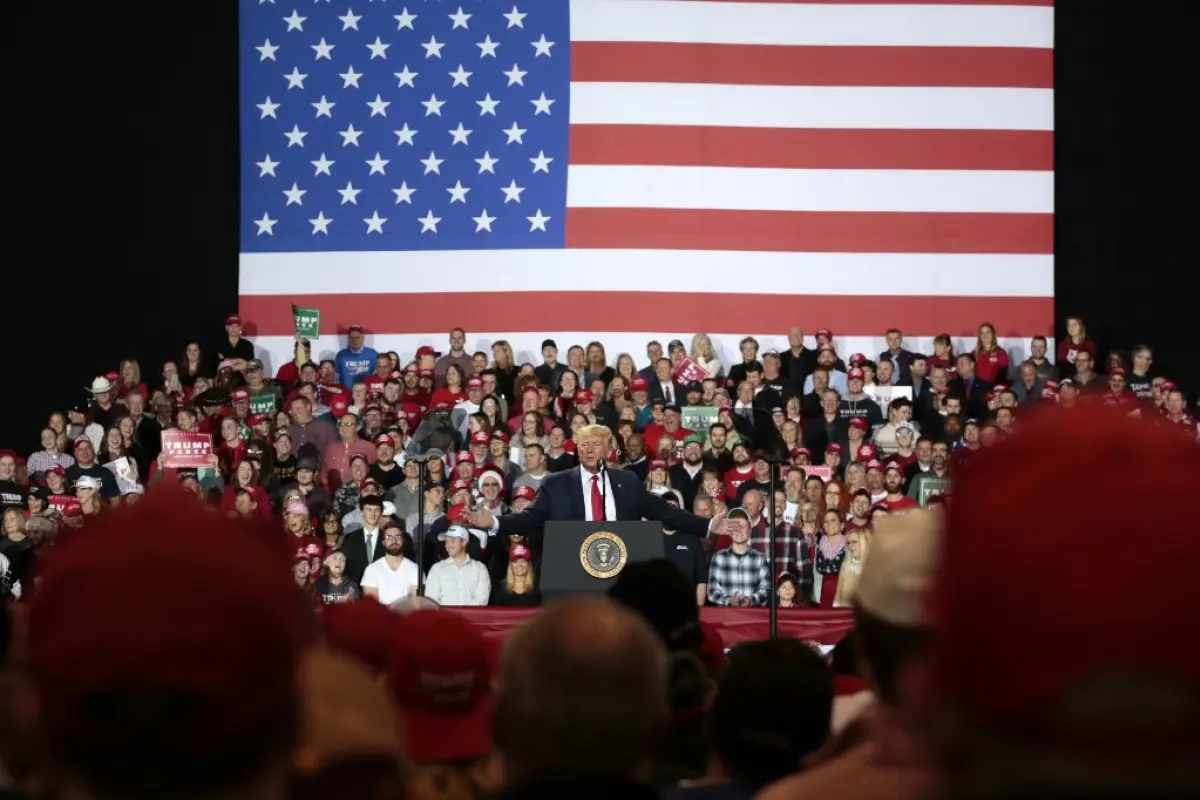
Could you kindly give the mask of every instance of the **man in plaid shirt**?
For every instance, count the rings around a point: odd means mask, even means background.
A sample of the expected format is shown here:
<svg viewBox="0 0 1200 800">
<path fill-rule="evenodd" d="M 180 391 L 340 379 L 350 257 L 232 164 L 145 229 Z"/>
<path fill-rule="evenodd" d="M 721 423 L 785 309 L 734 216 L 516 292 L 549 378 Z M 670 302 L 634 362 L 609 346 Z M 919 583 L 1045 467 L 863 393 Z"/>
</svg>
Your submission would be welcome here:
<svg viewBox="0 0 1200 800">
<path fill-rule="evenodd" d="M 798 598 L 808 598 L 812 596 L 813 577 L 812 562 L 808 548 L 798 545 L 802 538 L 794 526 L 782 521 L 787 501 L 786 493 L 782 486 L 776 490 L 774 518 L 781 520 L 776 535 L 773 574 L 787 572 L 796 576 L 798 584 Z M 766 556 L 770 556 L 770 530 L 768 517 L 765 513 L 763 493 L 756 489 L 747 491 L 743 499 L 742 507 L 748 515 L 751 531 L 749 541 L 749 546 Z"/>
<path fill-rule="evenodd" d="M 771 567 L 766 556 L 749 545 L 749 531 L 739 526 L 731 531 L 732 545 L 714 554 L 710 567 L 708 583 L 708 599 L 711 604 L 724 606 L 765 606 L 772 593 Z M 735 508 L 729 512 L 729 518 L 733 519 L 739 516 L 749 522 L 749 516 L 744 508 Z"/>
</svg>

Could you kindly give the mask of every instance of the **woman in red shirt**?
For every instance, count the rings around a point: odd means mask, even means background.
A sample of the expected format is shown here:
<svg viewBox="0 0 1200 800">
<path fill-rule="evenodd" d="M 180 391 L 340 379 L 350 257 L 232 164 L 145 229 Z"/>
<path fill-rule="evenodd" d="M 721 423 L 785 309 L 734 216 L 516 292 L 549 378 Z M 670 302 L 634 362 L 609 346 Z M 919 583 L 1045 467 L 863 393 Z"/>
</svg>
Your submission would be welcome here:
<svg viewBox="0 0 1200 800">
<path fill-rule="evenodd" d="M 1075 360 L 1079 350 L 1085 350 L 1089 352 L 1095 361 L 1096 351 L 1096 346 L 1089 338 L 1082 318 L 1075 316 L 1066 317 L 1066 327 L 1067 337 L 1060 341 L 1057 346 L 1057 355 L 1056 362 L 1063 376 L 1068 376 L 1075 373 Z"/>
<path fill-rule="evenodd" d="M 935 353 L 927 359 L 930 368 L 939 367 L 947 370 L 953 376 L 956 370 L 956 358 L 952 338 L 947 334 L 943 333 L 935 337 L 933 344 Z"/>
<path fill-rule="evenodd" d="M 430 407 L 434 407 L 438 403 L 444 401 L 453 406 L 466 401 L 468 397 L 465 384 L 466 379 L 461 368 L 455 364 L 449 364 L 445 376 L 446 385 L 434 391 L 430 403 Z"/>
<path fill-rule="evenodd" d="M 991 384 L 1007 380 L 1009 368 L 1009 360 L 1006 352 L 999 346 L 993 325 L 984 321 L 979 327 L 977 340 L 974 350 L 976 365 L 975 369 L 976 377 Z"/>
</svg>

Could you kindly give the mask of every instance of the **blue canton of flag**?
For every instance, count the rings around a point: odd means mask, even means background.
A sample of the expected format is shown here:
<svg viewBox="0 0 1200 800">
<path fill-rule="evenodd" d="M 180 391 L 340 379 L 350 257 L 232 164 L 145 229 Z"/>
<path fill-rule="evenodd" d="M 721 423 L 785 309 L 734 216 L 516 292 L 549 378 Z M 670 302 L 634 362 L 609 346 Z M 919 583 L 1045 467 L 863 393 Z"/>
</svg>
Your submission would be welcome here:
<svg viewBox="0 0 1200 800">
<path fill-rule="evenodd" d="M 563 247 L 567 182 L 570 74 L 570 3 L 565 0 L 409 0 L 405 2 L 279 0 L 240 0 L 241 102 L 241 252 L 442 250 Z"/>
</svg>

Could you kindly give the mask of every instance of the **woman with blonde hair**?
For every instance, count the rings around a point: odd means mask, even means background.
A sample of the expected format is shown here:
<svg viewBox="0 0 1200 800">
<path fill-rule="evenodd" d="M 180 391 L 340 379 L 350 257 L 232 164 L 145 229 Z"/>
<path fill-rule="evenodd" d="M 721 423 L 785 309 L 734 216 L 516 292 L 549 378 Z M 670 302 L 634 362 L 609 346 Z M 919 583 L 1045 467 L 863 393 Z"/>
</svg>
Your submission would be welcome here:
<svg viewBox="0 0 1200 800">
<path fill-rule="evenodd" d="M 655 459 L 650 462 L 645 483 L 646 490 L 651 494 L 661 496 L 672 490 L 671 482 L 668 470 L 668 465 L 665 460 Z"/>
<path fill-rule="evenodd" d="M 494 586 L 490 602 L 492 606 L 523 607 L 535 607 L 541 605 L 541 596 L 537 589 L 532 562 L 532 550 L 523 544 L 517 544 L 510 549 L 508 554 L 509 562 L 503 579 Z"/>
<path fill-rule="evenodd" d="M 1075 358 L 1082 349 L 1088 351 L 1095 360 L 1097 349 L 1095 343 L 1089 339 L 1086 327 L 1082 318 L 1077 316 L 1068 316 L 1065 320 L 1065 328 L 1067 335 L 1058 342 L 1056 350 L 1056 363 L 1065 378 L 1075 373 Z"/>
<path fill-rule="evenodd" d="M 509 404 L 515 403 L 515 381 L 518 371 L 513 350 L 510 343 L 506 340 L 498 340 L 492 344 L 493 368 L 497 374 L 497 389 Z"/>
<path fill-rule="evenodd" d="M 629 388 L 637 374 L 636 364 L 632 356 L 627 353 L 620 353 L 617 358 L 615 370 L 616 374 L 626 379 L 626 384 Z"/>
<path fill-rule="evenodd" d="M 724 368 L 717 354 L 709 336 L 701 332 L 694 335 L 691 343 L 690 356 L 697 364 L 707 372 L 709 377 L 717 377 L 723 374 Z"/>
<path fill-rule="evenodd" d="M 142 382 L 140 367 L 136 359 L 128 358 L 121 362 L 119 374 L 119 379 L 117 383 L 118 397 L 123 398 L 132 391 L 137 390 L 144 398 L 148 396 L 147 386 Z"/>
<path fill-rule="evenodd" d="M 863 565 L 870 549 L 871 535 L 869 529 L 861 528 L 850 531 L 845 534 L 845 554 L 838 576 L 836 593 L 833 602 L 833 607 L 852 607 L 855 591 L 860 578 Z"/>
</svg>

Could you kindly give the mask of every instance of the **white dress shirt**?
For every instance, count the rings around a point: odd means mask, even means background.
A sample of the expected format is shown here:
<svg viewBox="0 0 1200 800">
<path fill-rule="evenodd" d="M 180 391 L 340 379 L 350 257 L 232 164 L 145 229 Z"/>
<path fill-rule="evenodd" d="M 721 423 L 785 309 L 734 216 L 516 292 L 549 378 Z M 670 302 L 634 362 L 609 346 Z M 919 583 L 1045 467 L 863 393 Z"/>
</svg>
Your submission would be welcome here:
<svg viewBox="0 0 1200 800">
<path fill-rule="evenodd" d="M 490 600 L 491 583 L 487 570 L 482 563 L 467 556 L 461 565 L 449 558 L 438 562 L 430 569 L 426 581 L 425 596 L 444 606 L 486 606 Z"/>
<path fill-rule="evenodd" d="M 363 588 L 376 588 L 378 595 L 378 601 L 385 606 L 393 603 L 410 595 L 419 582 L 419 570 L 414 562 L 405 557 L 398 569 L 392 570 L 388 564 L 386 555 L 368 565 L 364 572 L 361 584 Z"/>
<path fill-rule="evenodd" d="M 671 382 L 660 382 L 660 385 L 663 397 L 666 404 L 672 404 L 676 402 L 676 398 L 674 398 L 673 390 L 673 386 Z"/>
<path fill-rule="evenodd" d="M 362 527 L 366 553 L 366 557 L 369 565 L 374 558 L 375 548 L 380 536 L 379 528 L 369 529 Z"/>
<path fill-rule="evenodd" d="M 592 499 L 593 474 L 588 472 L 585 468 L 580 467 L 581 485 L 584 496 L 584 507 L 585 521 L 600 521 L 593 516 Z M 612 487 L 606 470 L 602 478 L 601 491 L 604 496 L 606 513 L 605 521 L 617 521 L 617 512 Z"/>
</svg>

